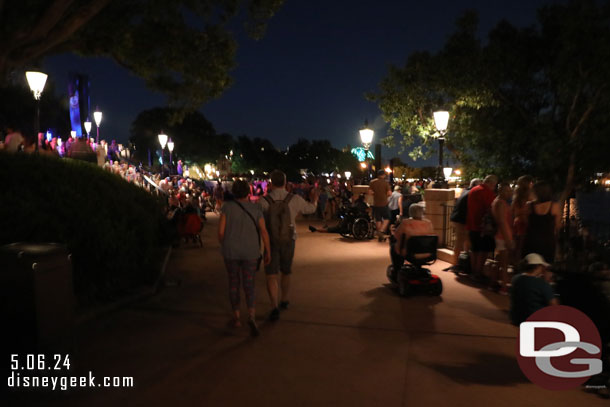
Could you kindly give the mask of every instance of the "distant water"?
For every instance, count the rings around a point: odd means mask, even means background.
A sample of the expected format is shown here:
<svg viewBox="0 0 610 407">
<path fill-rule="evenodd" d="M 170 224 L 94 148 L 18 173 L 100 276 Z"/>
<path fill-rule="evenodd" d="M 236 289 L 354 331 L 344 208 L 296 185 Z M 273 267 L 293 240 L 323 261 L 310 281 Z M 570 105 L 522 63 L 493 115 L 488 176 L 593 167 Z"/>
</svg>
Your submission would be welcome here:
<svg viewBox="0 0 610 407">
<path fill-rule="evenodd" d="M 577 193 L 576 197 L 578 203 L 579 213 L 582 223 L 588 227 L 591 232 L 599 238 L 606 239 L 610 238 L 610 190 L 596 190 L 598 191 L 583 193 Z"/>
</svg>

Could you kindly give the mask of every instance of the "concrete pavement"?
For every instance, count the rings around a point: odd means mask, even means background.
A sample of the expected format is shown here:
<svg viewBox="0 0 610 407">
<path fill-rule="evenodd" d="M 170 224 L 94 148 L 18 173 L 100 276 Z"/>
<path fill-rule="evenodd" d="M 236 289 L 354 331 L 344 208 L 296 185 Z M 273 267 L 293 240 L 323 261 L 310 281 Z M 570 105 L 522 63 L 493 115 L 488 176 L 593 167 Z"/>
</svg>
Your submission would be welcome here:
<svg viewBox="0 0 610 407">
<path fill-rule="evenodd" d="M 167 287 L 157 296 L 83 325 L 80 330 L 74 355 L 75 371 L 92 371 L 97 376 L 134 376 L 135 387 L 131 389 L 81 389 L 64 394 L 45 394 L 22 391 L 11 399 L 12 405 L 65 406 L 235 406 L 239 405 L 322 406 L 530 406 L 607 405 L 607 401 L 579 390 L 556 392 L 541 389 L 530 383 L 520 371 L 515 358 L 516 329 L 507 322 L 508 299 L 458 280 L 453 274 L 440 271 L 448 264 L 439 261 L 431 268 L 443 279 L 444 293 L 439 298 L 426 297 L 400 298 L 387 285 L 385 271 L 389 261 L 387 244 L 374 241 L 359 242 L 334 235 L 307 232 L 305 222 L 300 223 L 290 308 L 276 324 L 264 321 L 270 309 L 262 271 L 257 277 L 258 314 L 261 330 L 260 338 L 250 338 L 246 327 L 236 330 L 226 327 L 230 314 L 226 275 L 216 239 L 217 216 L 211 215 L 205 227 L 203 249 L 187 245 L 173 252 L 168 269 L 168 279 L 181 281 L 179 285 Z"/>
</svg>

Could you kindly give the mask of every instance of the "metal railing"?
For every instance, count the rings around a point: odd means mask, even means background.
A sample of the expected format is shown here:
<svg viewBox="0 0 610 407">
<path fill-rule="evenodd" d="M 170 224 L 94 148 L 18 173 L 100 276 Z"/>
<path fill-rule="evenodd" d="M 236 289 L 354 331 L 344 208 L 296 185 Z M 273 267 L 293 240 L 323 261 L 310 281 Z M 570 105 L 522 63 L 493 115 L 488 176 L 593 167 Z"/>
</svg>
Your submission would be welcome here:
<svg viewBox="0 0 610 407">
<path fill-rule="evenodd" d="M 443 208 L 443 234 L 441 242 L 443 247 L 450 249 L 454 249 L 455 243 L 456 235 L 454 226 L 450 219 L 451 214 L 455 205 L 442 204 Z"/>
</svg>

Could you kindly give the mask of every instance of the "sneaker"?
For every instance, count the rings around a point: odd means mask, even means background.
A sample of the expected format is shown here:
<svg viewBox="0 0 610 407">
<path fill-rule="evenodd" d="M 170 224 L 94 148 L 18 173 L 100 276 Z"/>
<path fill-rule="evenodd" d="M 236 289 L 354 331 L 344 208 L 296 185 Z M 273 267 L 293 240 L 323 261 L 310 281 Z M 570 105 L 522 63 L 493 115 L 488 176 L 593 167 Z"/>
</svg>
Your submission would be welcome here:
<svg viewBox="0 0 610 407">
<path fill-rule="evenodd" d="M 316 228 L 310 225 L 309 228 L 310 231 L 312 232 L 316 232 L 317 230 Z"/>
<path fill-rule="evenodd" d="M 250 329 L 250 333 L 252 337 L 256 337 L 260 335 L 260 332 L 255 320 L 251 318 L 249 318 L 248 321 L 248 325 Z"/>
<path fill-rule="evenodd" d="M 289 303 L 289 301 L 281 301 L 279 305 L 279 308 L 282 310 L 287 310 Z"/>
<path fill-rule="evenodd" d="M 280 311 L 279 308 L 274 308 L 271 312 L 269 318 L 270 321 L 275 321 L 279 320 L 280 315 Z"/>
</svg>

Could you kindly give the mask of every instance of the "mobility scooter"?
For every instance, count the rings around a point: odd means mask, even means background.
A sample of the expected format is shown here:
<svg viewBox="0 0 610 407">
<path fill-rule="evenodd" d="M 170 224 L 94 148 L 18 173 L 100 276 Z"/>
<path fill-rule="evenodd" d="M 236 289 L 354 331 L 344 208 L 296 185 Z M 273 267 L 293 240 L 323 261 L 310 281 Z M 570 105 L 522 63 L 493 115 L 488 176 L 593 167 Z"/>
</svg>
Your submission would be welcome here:
<svg viewBox="0 0 610 407">
<path fill-rule="evenodd" d="M 441 295 L 443 288 L 441 279 L 436 274 L 431 274 L 429 269 L 424 268 L 425 265 L 430 265 L 436 261 L 437 257 L 437 249 L 438 237 L 435 235 L 427 235 L 423 236 L 412 236 L 405 242 L 400 242 L 406 245 L 407 252 L 406 261 L 399 270 L 395 270 L 393 265 L 388 266 L 387 271 L 387 276 L 389 280 L 397 289 L 400 296 L 408 296 L 416 294 L 426 294 L 434 296 Z M 393 250 L 393 246 L 390 246 L 390 250 Z"/>
</svg>

